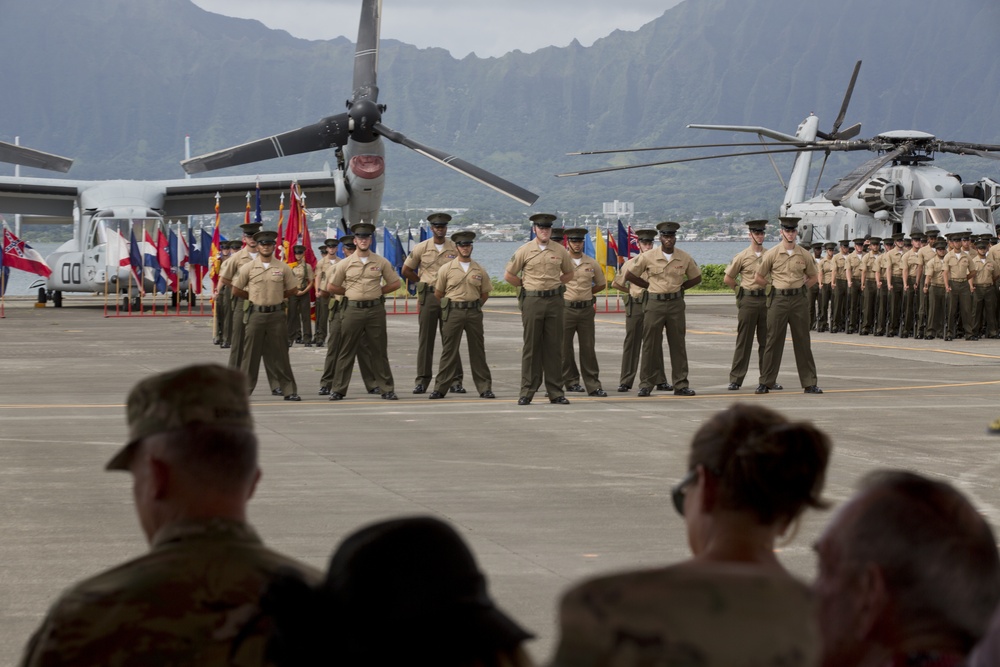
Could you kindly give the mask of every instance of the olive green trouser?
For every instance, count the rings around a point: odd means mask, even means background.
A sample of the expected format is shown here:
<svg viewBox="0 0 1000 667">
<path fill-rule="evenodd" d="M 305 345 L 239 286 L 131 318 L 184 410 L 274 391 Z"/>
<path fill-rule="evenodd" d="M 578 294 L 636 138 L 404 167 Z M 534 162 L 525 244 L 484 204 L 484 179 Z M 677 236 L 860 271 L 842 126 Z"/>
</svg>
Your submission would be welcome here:
<svg viewBox="0 0 1000 667">
<path fill-rule="evenodd" d="M 960 324 L 963 328 L 966 339 L 973 335 L 972 296 L 967 280 L 952 280 L 947 313 L 946 334 L 955 337 Z"/>
<path fill-rule="evenodd" d="M 564 396 L 562 385 L 562 337 L 564 309 L 562 295 L 557 293 L 551 296 L 524 296 L 521 308 L 523 331 L 520 396 L 530 400 L 544 381 L 546 392 L 550 400 Z"/>
<path fill-rule="evenodd" d="M 810 345 L 807 295 L 803 292 L 791 295 L 775 294 L 768 309 L 767 324 L 767 340 L 760 383 L 770 387 L 776 383 L 781 363 L 786 333 L 790 328 L 795 359 L 801 386 L 805 388 L 817 384 L 817 372 Z"/>
<path fill-rule="evenodd" d="M 387 352 L 386 313 L 383 304 L 379 303 L 369 308 L 358 308 L 351 303 L 344 308 L 341 324 L 341 335 L 340 348 L 337 358 L 331 391 L 345 396 L 350 383 L 354 365 L 362 340 L 367 339 L 370 346 L 372 371 L 375 379 L 383 394 L 394 391 L 394 383 L 388 359 Z"/>
<path fill-rule="evenodd" d="M 996 310 L 997 295 L 996 290 L 991 283 L 977 284 L 973 293 L 973 327 L 975 336 L 981 335 L 985 324 L 985 335 L 995 337 L 998 331 L 997 326 Z"/>
<path fill-rule="evenodd" d="M 316 301 L 316 320 L 315 333 L 313 339 L 313 343 L 323 343 L 328 335 L 329 311 L 331 300 L 331 296 L 326 296 L 318 295 Z"/>
<path fill-rule="evenodd" d="M 342 336 L 342 322 L 345 305 L 341 305 L 334 311 L 329 313 L 326 342 L 326 353 L 324 363 L 324 369 L 321 379 L 321 387 L 329 389 L 332 385 L 341 344 Z M 371 364 L 371 349 L 367 339 L 362 338 L 357 357 L 357 365 L 367 392 L 378 388 L 381 394 L 381 389 L 374 377 Z M 337 302 L 334 300 L 330 300 L 331 305 Z"/>
<path fill-rule="evenodd" d="M 748 370 L 753 344 L 755 337 L 758 345 L 758 368 L 762 372 L 767 330 L 767 297 L 744 295 L 738 308 L 737 340 L 729 379 L 731 383 L 742 385 Z M 820 318 L 820 324 L 826 321 Z M 825 305 L 821 312 L 825 312 Z"/>
<path fill-rule="evenodd" d="M 263 357 L 266 370 L 268 363 L 280 388 L 285 396 L 297 394 L 297 387 L 292 371 L 288 354 L 286 315 L 282 308 L 270 313 L 251 312 L 245 328 L 241 369 L 249 376 L 250 382 L 249 389 L 252 394 L 257 382 L 260 363 Z"/>
<path fill-rule="evenodd" d="M 450 388 L 461 380 L 462 370 L 460 350 L 464 332 L 467 343 L 470 369 L 478 394 L 492 390 L 492 378 L 486 358 L 482 310 L 478 308 L 459 309 L 451 307 L 447 321 L 441 324 L 442 349 L 439 364 L 439 372 L 435 381 L 435 390 L 446 395 Z"/>
<path fill-rule="evenodd" d="M 931 284 L 927 294 L 927 317 L 925 335 L 943 337 L 945 336 L 946 296 L 946 288 L 942 285 L 937 285 Z"/>
<path fill-rule="evenodd" d="M 312 342 L 311 307 L 310 296 L 307 294 L 289 297 L 288 302 L 287 324 L 288 332 L 288 342 L 291 343 L 298 339 L 304 342 Z"/>
<path fill-rule="evenodd" d="M 244 306 L 246 299 L 233 296 L 231 300 L 231 313 L 232 325 L 230 341 L 231 346 L 228 365 L 235 368 L 242 368 L 246 345 L 245 341 Z M 264 355 L 263 362 L 266 376 L 271 390 L 281 388 L 281 384 L 273 367 L 274 362 L 272 357 Z M 284 317 L 284 312 L 280 310 L 282 317 Z"/>
<path fill-rule="evenodd" d="M 565 388 L 582 382 L 587 394 L 592 393 L 602 388 L 599 378 L 599 367 L 596 352 L 595 315 L 593 305 L 582 308 L 570 308 L 564 303 L 563 333 L 562 344 L 562 363 L 563 367 L 562 382 Z M 578 340 L 579 348 L 579 369 L 576 365 L 573 342 L 575 336 Z"/>
<path fill-rule="evenodd" d="M 665 329 L 671 362 L 671 382 L 675 389 L 687 388 L 689 384 L 685 336 L 686 332 L 686 322 L 684 298 L 679 298 L 668 301 L 659 301 L 651 294 L 645 305 L 640 372 L 640 388 L 652 389 L 660 380 L 663 357 L 663 333 Z"/>
<path fill-rule="evenodd" d="M 430 386 L 433 375 L 433 367 L 435 340 L 438 333 L 442 328 L 440 300 L 433 294 L 433 286 L 428 285 L 418 312 L 418 340 L 416 364 L 417 368 L 417 373 L 414 383 L 426 387 Z M 463 374 L 460 357 L 458 374 L 455 384 L 460 384 L 463 379 Z"/>
</svg>

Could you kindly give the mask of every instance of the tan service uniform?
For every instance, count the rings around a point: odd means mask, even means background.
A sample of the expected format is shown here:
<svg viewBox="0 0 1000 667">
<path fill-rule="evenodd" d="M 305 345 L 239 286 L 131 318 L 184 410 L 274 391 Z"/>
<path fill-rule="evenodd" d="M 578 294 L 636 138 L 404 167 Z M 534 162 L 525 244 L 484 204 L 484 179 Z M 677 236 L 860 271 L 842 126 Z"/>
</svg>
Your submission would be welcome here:
<svg viewBox="0 0 1000 667">
<path fill-rule="evenodd" d="M 999 276 L 997 264 L 987 256 L 980 258 L 977 253 L 976 257 L 971 260 L 971 267 L 974 271 L 973 314 L 973 329 L 976 336 L 985 335 L 991 338 L 996 338 L 998 333 L 996 310 L 997 295 L 995 285 L 996 280 Z"/>
<path fill-rule="evenodd" d="M 482 294 L 489 294 L 492 290 L 492 283 L 489 275 L 481 265 L 470 258 L 467 271 L 463 267 L 459 257 L 439 267 L 436 284 L 428 286 L 428 290 L 441 291 L 448 306 L 443 311 L 441 326 L 442 346 L 438 375 L 435 381 L 435 390 L 444 395 L 461 380 L 460 346 L 464 332 L 466 337 L 471 373 L 479 394 L 492 390 L 492 378 L 486 358 L 484 339 L 483 316 L 481 305 Z"/>
<path fill-rule="evenodd" d="M 602 269 L 594 258 L 583 255 L 574 270 L 572 279 L 568 282 L 563 296 L 564 314 L 562 358 L 563 372 L 563 386 L 567 389 L 582 382 L 586 392 L 590 394 L 602 389 L 599 377 L 599 367 L 596 352 L 596 341 L 594 299 L 594 287 L 603 290 L 608 284 Z M 574 337 L 578 337 L 580 365 L 576 365 L 573 344 Z M 577 260 L 571 258 L 575 265 Z"/>
<path fill-rule="evenodd" d="M 506 271 L 522 278 L 521 309 L 523 332 L 520 397 L 531 399 L 544 380 L 546 391 L 550 400 L 565 396 L 562 386 L 562 345 L 564 310 L 562 296 L 564 288 L 560 280 L 562 274 L 572 272 L 575 267 L 567 250 L 562 246 L 550 240 L 543 250 L 534 239 L 517 249 L 506 267 Z"/>
<path fill-rule="evenodd" d="M 636 256 L 626 261 L 619 270 L 612 282 L 613 287 L 627 294 L 622 297 L 626 309 L 625 330 L 619 386 L 620 391 L 631 389 L 638 371 L 642 346 L 642 331 L 644 319 L 644 308 L 648 293 L 646 289 L 633 284 L 625 279 L 627 271 L 648 282 L 648 274 L 640 275 L 634 268 Z M 666 378 L 661 349 L 661 355 L 658 361 L 658 369 L 657 384 L 666 383 Z"/>
<path fill-rule="evenodd" d="M 383 284 L 390 284 L 400 280 L 391 264 L 385 258 L 370 252 L 365 263 L 356 252 L 335 265 L 330 281 L 334 285 L 344 287 L 347 304 L 343 305 L 340 348 L 337 358 L 331 391 L 346 396 L 361 341 L 366 339 L 370 346 L 372 370 L 375 379 L 383 394 L 394 392 L 394 383 L 388 359 L 385 307 L 381 289 Z"/>
<path fill-rule="evenodd" d="M 818 266 L 821 288 L 820 322 L 816 330 L 820 332 L 831 330 L 830 322 L 834 320 L 829 314 L 834 310 L 832 306 L 834 298 L 835 284 L 835 278 L 834 271 L 836 264 L 836 256 L 824 258 Z"/>
<path fill-rule="evenodd" d="M 319 288 L 316 292 L 315 311 L 316 322 L 314 335 L 312 342 L 318 346 L 324 343 L 328 334 L 330 315 L 330 296 L 324 296 L 320 294 L 320 290 L 324 290 L 329 280 L 329 276 L 336 261 L 336 248 L 332 248 L 317 261 L 314 277 L 318 279 Z M 331 254 L 335 255 L 331 261 Z"/>
<path fill-rule="evenodd" d="M 662 359 L 663 332 L 665 328 L 671 361 L 671 383 L 675 390 L 689 388 L 688 365 L 685 340 L 686 330 L 685 307 L 682 286 L 685 281 L 700 277 L 701 271 L 697 264 L 689 254 L 675 247 L 669 261 L 660 248 L 654 248 L 640 254 L 636 259 L 635 269 L 648 274 L 648 297 L 645 307 L 643 330 L 642 357 L 640 365 L 640 388 L 653 389 L 657 383 L 657 359 Z"/>
<path fill-rule="evenodd" d="M 901 337 L 908 338 L 914 335 L 919 301 L 918 294 L 922 291 L 918 283 L 918 277 L 922 273 L 921 269 L 923 261 L 918 250 L 911 249 L 903 253 L 902 257 L 903 273 L 906 280 L 906 285 L 904 289 L 902 310 Z"/>
<path fill-rule="evenodd" d="M 936 258 L 936 252 L 933 248 L 931 243 L 928 239 L 918 253 L 922 263 L 920 284 L 917 289 L 919 296 L 918 316 L 916 338 L 921 339 L 924 337 L 927 326 L 929 292 L 925 293 L 923 290 L 924 281 L 922 276 L 926 274 L 928 264 L 932 259 Z"/>
<path fill-rule="evenodd" d="M 441 316 L 441 307 L 434 291 L 440 269 L 458 256 L 455 244 L 449 239 L 445 239 L 439 252 L 433 237 L 414 246 L 402 265 L 416 272 L 421 281 L 417 283 L 417 293 L 419 306 L 418 315 L 418 325 L 417 374 L 414 384 L 429 387 L 433 374 L 433 364 L 435 337 L 442 327 Z M 462 384 L 463 374 L 459 357 L 459 373 L 455 384 Z"/>
<path fill-rule="evenodd" d="M 879 289 L 877 283 L 881 280 L 877 276 L 882 255 L 869 250 L 865 255 L 862 261 L 862 279 L 864 284 L 863 293 L 863 306 L 861 335 L 867 335 L 874 332 L 876 325 L 877 306 Z"/>
<path fill-rule="evenodd" d="M 245 327 L 246 305 L 247 300 L 236 296 L 230 290 L 229 315 L 231 319 L 230 342 L 231 346 L 228 363 L 230 367 L 241 368 L 245 345 Z M 244 247 L 233 253 L 228 260 L 223 263 L 220 269 L 220 278 L 224 278 L 232 284 L 241 267 L 253 261 L 248 246 Z M 273 362 L 269 356 L 265 356 L 263 362 L 267 379 L 272 392 L 280 388 L 280 383 L 272 366 Z"/>
<path fill-rule="evenodd" d="M 734 280 L 739 279 L 739 285 L 736 295 L 738 309 L 737 340 L 729 378 L 731 384 L 741 385 L 747 373 L 753 345 L 755 337 L 758 345 L 758 361 L 759 369 L 763 368 L 763 354 L 766 342 L 767 313 L 765 288 L 754 284 L 754 280 L 763 250 L 759 255 L 749 246 L 735 256 L 725 271 L 725 275 Z M 824 303 L 821 308 L 821 314 L 825 319 L 826 307 Z M 824 318 L 820 323 L 826 323 Z"/>
<path fill-rule="evenodd" d="M 298 340 L 307 343 L 311 343 L 313 339 L 312 334 L 310 294 L 308 290 L 304 295 L 292 295 L 288 300 L 287 326 L 288 330 L 289 344 Z M 304 261 L 291 268 L 296 280 L 296 286 L 298 290 L 309 289 L 312 284 L 314 276 L 313 269 Z"/>
<path fill-rule="evenodd" d="M 848 289 L 847 314 L 845 318 L 848 334 L 860 332 L 861 326 L 862 296 L 861 287 L 861 278 L 863 254 L 859 254 L 855 249 L 847 258 L 847 266 L 851 276 L 851 280 Z"/>
<path fill-rule="evenodd" d="M 289 360 L 287 322 L 283 305 L 285 292 L 297 286 L 292 269 L 284 262 L 272 256 L 266 268 L 259 257 L 242 266 L 233 281 L 233 286 L 247 292 L 249 305 L 244 316 L 245 320 L 244 347 L 241 369 L 251 378 L 249 387 L 251 395 L 256 385 L 261 358 L 271 361 L 272 370 L 282 392 L 285 397 L 297 394 L 297 387 Z"/>
<path fill-rule="evenodd" d="M 831 285 L 832 289 L 832 311 L 830 315 L 830 328 L 832 333 L 845 332 L 847 328 L 847 255 L 838 251 L 833 258 L 835 269 L 834 281 Z"/>
<path fill-rule="evenodd" d="M 783 353 L 786 333 L 790 328 L 797 369 L 801 386 L 805 388 L 817 385 L 817 372 L 810 345 L 808 302 L 804 285 L 807 279 L 818 274 L 817 268 L 810 254 L 800 247 L 795 245 L 790 255 L 780 243 L 766 252 L 762 257 L 757 274 L 772 281 L 771 303 L 768 308 L 767 338 L 760 384 L 770 387 L 776 383 Z"/>
<path fill-rule="evenodd" d="M 887 287 L 887 326 L 886 333 L 887 337 L 894 337 L 900 333 L 901 322 L 903 310 L 904 295 L 903 284 L 903 272 L 904 268 L 903 257 L 904 251 L 895 247 L 885 253 L 885 258 L 883 262 L 883 280 L 888 276 Z"/>
<path fill-rule="evenodd" d="M 968 255 L 960 251 L 946 254 L 945 261 L 950 287 L 946 297 L 948 306 L 946 319 L 945 340 L 949 340 L 956 336 L 960 318 L 966 340 L 973 336 L 972 323 L 972 295 L 969 283 L 970 277 L 970 259 Z"/>
<path fill-rule="evenodd" d="M 925 338 L 929 340 L 936 336 L 944 337 L 946 332 L 944 319 L 946 315 L 946 296 L 947 288 L 946 283 L 948 271 L 944 258 L 938 257 L 935 251 L 935 256 L 925 264 L 925 281 L 929 280 L 929 285 L 927 303 L 928 312 L 926 326 Z"/>
</svg>

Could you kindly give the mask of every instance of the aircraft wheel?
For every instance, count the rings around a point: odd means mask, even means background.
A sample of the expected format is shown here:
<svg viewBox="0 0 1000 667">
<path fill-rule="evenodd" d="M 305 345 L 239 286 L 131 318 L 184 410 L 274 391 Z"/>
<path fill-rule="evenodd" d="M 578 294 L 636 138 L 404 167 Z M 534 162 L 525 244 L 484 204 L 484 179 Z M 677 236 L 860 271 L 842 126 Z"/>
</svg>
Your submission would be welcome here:
<svg viewBox="0 0 1000 667">
<path fill-rule="evenodd" d="M 46 304 L 48 300 L 47 292 L 44 286 L 43 288 L 39 288 L 38 293 L 38 298 L 37 302 L 41 304 Z"/>
<path fill-rule="evenodd" d="M 189 289 L 187 292 L 187 296 L 190 308 L 196 307 L 197 296 L 194 292 Z"/>
<path fill-rule="evenodd" d="M 142 312 L 142 299 L 138 296 L 133 296 L 131 302 L 131 306 L 132 312 Z"/>
<path fill-rule="evenodd" d="M 170 305 L 171 308 L 176 308 L 178 304 L 178 300 L 179 296 L 177 292 L 171 292 Z"/>
<path fill-rule="evenodd" d="M 52 300 L 55 308 L 61 308 L 63 304 L 62 293 L 61 291 L 54 291 L 52 295 Z"/>
</svg>

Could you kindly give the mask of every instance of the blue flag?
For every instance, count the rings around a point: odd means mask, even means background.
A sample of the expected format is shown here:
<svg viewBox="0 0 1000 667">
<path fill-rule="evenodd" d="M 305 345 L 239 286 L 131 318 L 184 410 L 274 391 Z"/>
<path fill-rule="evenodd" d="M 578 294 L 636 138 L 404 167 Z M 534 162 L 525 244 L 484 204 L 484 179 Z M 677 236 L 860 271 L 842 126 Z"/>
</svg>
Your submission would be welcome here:
<svg viewBox="0 0 1000 667">
<path fill-rule="evenodd" d="M 189 264 L 193 266 L 207 266 L 207 260 L 203 260 L 203 254 L 204 252 L 199 243 L 196 242 L 193 228 L 189 226 L 188 232 Z"/>
<path fill-rule="evenodd" d="M 262 224 L 261 197 L 259 182 L 256 185 L 256 206 L 255 217 L 254 222 Z"/>
<path fill-rule="evenodd" d="M 8 284 L 10 271 L 9 267 L 4 264 L 4 254 L 1 248 L 0 251 L 0 297 L 4 296 Z"/>
<path fill-rule="evenodd" d="M 212 242 L 212 236 L 206 228 L 201 228 L 201 240 L 202 266 L 208 267 L 210 258 Z M 223 239 L 220 234 L 220 241 L 225 239 Z"/>
<path fill-rule="evenodd" d="M 421 242 L 427 240 L 431 235 L 429 230 L 422 223 L 419 228 L 419 241 Z"/>
<path fill-rule="evenodd" d="M 343 244 L 338 244 L 336 254 L 337 258 L 344 259 L 346 256 L 344 250 Z M 336 236 L 338 239 L 346 235 L 346 232 L 342 231 L 342 229 L 338 227 Z"/>
<path fill-rule="evenodd" d="M 384 224 L 383 229 L 383 243 L 384 245 L 383 256 L 394 268 L 397 264 L 396 255 L 396 247 L 386 226 Z M 374 235 L 373 236 L 372 246 L 374 247 L 375 244 Z"/>
<path fill-rule="evenodd" d="M 134 228 L 130 228 L 129 255 L 130 267 L 139 287 L 140 291 L 144 290 L 142 276 L 142 258 L 134 232 Z"/>
<path fill-rule="evenodd" d="M 627 230 L 620 219 L 618 221 L 618 233 L 617 248 L 619 255 L 627 259 L 630 257 L 629 246 L 629 239 Z"/>
<path fill-rule="evenodd" d="M 584 243 L 583 253 L 589 257 L 596 258 L 596 251 L 594 243 L 588 231 L 588 233 L 585 238 Z"/>
</svg>

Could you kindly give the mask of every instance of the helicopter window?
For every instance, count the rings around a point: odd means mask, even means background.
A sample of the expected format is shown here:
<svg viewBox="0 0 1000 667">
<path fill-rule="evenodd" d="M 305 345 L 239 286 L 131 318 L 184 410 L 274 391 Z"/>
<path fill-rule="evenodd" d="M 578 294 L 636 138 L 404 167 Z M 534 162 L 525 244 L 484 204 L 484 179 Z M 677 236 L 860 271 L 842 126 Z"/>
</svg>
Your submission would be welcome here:
<svg viewBox="0 0 1000 667">
<path fill-rule="evenodd" d="M 973 209 L 972 211 L 975 221 L 985 223 L 992 224 L 992 221 L 989 209 L 982 208 L 984 209 Z"/>
<path fill-rule="evenodd" d="M 913 215 L 913 219 L 912 221 L 911 228 L 919 230 L 924 230 L 924 212 L 921 210 L 916 210 Z"/>
<path fill-rule="evenodd" d="M 950 221 L 951 213 L 950 209 L 940 208 L 932 208 L 927 210 L 934 224 L 944 224 Z"/>
</svg>

